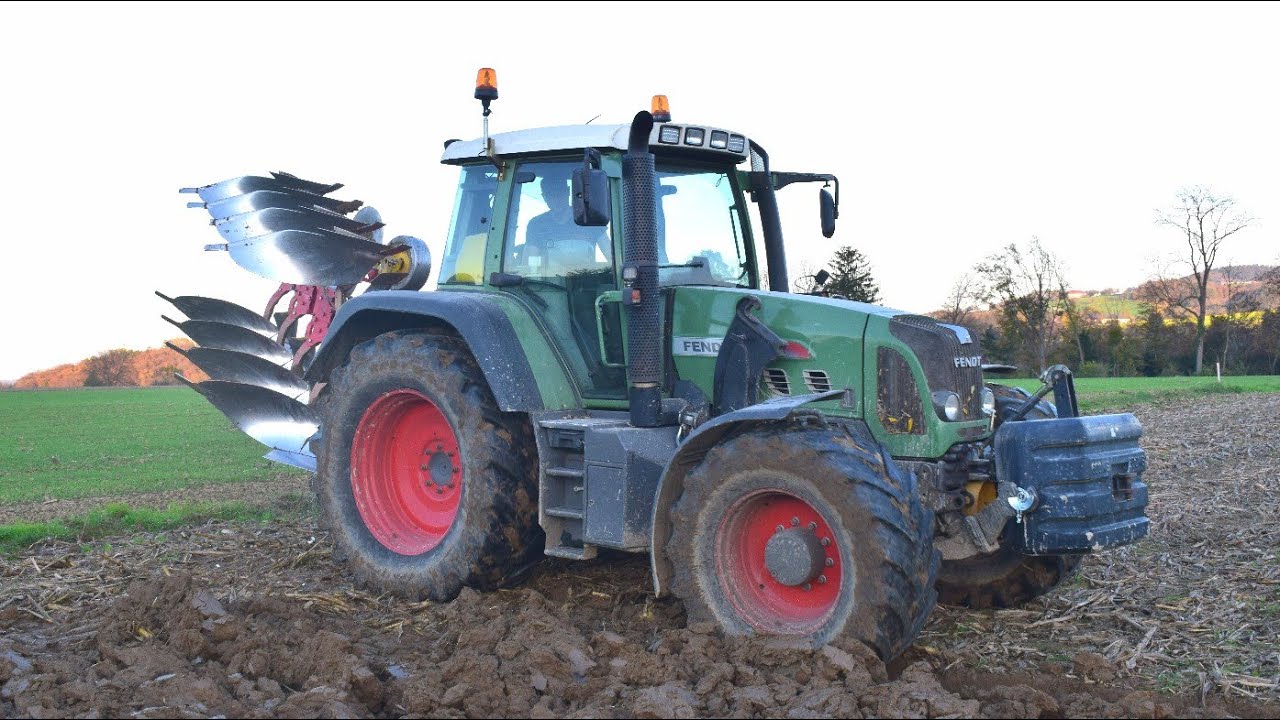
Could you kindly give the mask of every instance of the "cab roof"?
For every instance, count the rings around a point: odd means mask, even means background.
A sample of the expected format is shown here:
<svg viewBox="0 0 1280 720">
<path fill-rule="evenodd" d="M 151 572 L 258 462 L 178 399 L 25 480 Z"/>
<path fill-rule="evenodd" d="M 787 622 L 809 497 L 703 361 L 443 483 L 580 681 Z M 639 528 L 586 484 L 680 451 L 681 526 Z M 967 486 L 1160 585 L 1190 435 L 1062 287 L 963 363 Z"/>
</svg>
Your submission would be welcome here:
<svg viewBox="0 0 1280 720">
<path fill-rule="evenodd" d="M 593 148 L 626 150 L 630 127 L 626 124 L 586 124 L 527 129 L 491 135 L 496 155 L 511 156 Z M 650 145 L 653 150 L 667 154 L 695 155 L 705 159 L 713 156 L 740 162 L 749 156 L 749 142 L 739 133 L 704 125 L 690 125 L 675 123 L 663 123 L 654 125 L 650 138 Z M 484 140 L 478 139 L 450 142 L 442 153 L 441 162 L 447 164 L 466 164 L 485 157 Z M 713 139 L 717 141 L 725 139 L 725 147 L 711 147 Z M 731 139 L 733 147 L 741 147 L 741 151 L 729 150 Z"/>
</svg>

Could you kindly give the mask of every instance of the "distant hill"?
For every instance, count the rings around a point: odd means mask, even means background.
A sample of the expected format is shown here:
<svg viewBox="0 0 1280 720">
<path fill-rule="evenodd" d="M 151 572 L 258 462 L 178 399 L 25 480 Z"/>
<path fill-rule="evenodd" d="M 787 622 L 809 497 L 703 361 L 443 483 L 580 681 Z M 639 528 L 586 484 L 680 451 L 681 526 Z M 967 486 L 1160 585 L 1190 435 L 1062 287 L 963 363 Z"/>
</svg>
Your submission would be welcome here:
<svg viewBox="0 0 1280 720">
<path fill-rule="evenodd" d="M 1267 291 L 1265 281 L 1269 273 L 1280 273 L 1280 266 L 1274 266 L 1253 264 L 1230 266 L 1211 271 L 1208 297 L 1210 314 L 1221 314 L 1225 312 L 1228 297 L 1232 294 L 1238 296 L 1252 296 L 1262 308 L 1273 306 L 1279 299 Z M 1072 302 L 1085 313 L 1096 314 L 1101 321 L 1117 320 L 1123 323 L 1136 319 L 1142 315 L 1144 304 L 1141 299 L 1145 287 L 1154 281 L 1149 281 L 1142 285 L 1122 291 L 1112 288 L 1097 290 L 1069 290 L 1068 295 Z M 1189 275 L 1169 282 L 1182 283 L 1194 283 L 1194 277 Z"/>
<path fill-rule="evenodd" d="M 89 386 L 145 386 L 178 384 L 173 373 L 177 372 L 194 381 L 206 379 L 205 375 L 183 356 L 167 347 L 137 351 L 121 349 L 110 350 L 78 362 L 65 364 L 24 375 L 13 384 L 17 389 L 48 388 L 67 388 Z M 169 341 L 185 350 L 195 345 L 190 339 L 180 338 Z"/>
</svg>

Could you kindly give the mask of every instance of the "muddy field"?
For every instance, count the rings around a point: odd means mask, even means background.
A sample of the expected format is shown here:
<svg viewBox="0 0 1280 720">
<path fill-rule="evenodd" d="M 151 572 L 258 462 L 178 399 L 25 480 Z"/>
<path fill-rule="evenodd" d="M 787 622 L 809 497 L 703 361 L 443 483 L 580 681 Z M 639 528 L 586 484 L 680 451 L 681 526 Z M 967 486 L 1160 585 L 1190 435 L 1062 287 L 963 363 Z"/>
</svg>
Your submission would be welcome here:
<svg viewBox="0 0 1280 720">
<path fill-rule="evenodd" d="M 887 667 L 859 646 L 835 645 L 812 651 L 769 640 L 723 639 L 712 627 L 688 626 L 678 602 L 651 599 L 646 559 L 627 556 L 584 564 L 547 560 L 519 588 L 490 594 L 466 593 L 450 604 L 410 603 L 364 593 L 331 561 L 329 541 L 307 521 L 254 525 L 215 523 L 168 534 L 141 534 L 88 545 L 46 542 L 0 563 L 0 717 L 405 716 L 622 717 L 1280 717 L 1280 509 L 1280 402 L 1275 395 L 1223 395 L 1186 407 L 1154 406 L 1137 409 L 1147 428 L 1153 536 L 1139 545 L 1087 559 L 1078 577 L 1050 596 L 1019 610 L 978 612 L 939 609 L 909 654 Z"/>
</svg>

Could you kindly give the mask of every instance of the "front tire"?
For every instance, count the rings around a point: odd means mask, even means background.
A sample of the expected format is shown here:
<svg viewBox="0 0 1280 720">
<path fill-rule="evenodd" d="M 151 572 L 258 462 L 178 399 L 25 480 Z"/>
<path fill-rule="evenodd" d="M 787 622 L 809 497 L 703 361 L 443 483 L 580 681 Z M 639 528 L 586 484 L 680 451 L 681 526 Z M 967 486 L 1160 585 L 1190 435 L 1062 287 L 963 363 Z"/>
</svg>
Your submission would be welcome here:
<svg viewBox="0 0 1280 720">
<path fill-rule="evenodd" d="M 537 521 L 536 468 L 531 430 L 525 418 L 500 411 L 480 370 L 465 344 L 456 337 L 418 332 L 391 332 L 354 347 L 345 365 L 333 373 L 322 402 L 323 432 L 316 452 L 318 459 L 317 488 L 322 520 L 333 536 L 336 557 L 345 557 L 358 583 L 411 598 L 453 599 L 464 585 L 488 590 L 499 586 L 534 559 L 542 547 L 542 533 Z"/>
<path fill-rule="evenodd" d="M 683 493 L 672 509 L 672 533 L 666 549 L 674 567 L 672 593 L 683 599 L 690 622 L 715 621 L 730 635 L 770 634 L 794 637 L 817 647 L 844 636 L 861 641 L 887 661 L 908 648 L 934 606 L 938 557 L 932 546 L 933 517 L 919 499 L 912 477 L 885 460 L 871 436 L 850 434 L 837 429 L 797 429 L 793 427 L 752 430 L 718 444 L 686 478 Z"/>
</svg>

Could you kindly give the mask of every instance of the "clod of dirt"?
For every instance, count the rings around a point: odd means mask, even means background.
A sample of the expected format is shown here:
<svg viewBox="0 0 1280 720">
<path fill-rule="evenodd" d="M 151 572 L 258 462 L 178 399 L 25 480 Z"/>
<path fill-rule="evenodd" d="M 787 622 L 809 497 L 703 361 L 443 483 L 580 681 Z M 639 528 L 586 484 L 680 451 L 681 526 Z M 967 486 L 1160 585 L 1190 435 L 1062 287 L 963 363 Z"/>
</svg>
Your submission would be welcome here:
<svg viewBox="0 0 1280 720">
<path fill-rule="evenodd" d="M 874 687 L 862 698 L 862 706 L 871 717 L 890 718 L 979 717 L 982 705 L 976 700 L 965 700 L 945 690 L 940 683 L 931 666 L 925 662 L 917 662 L 907 667 L 897 682 Z"/>
<path fill-rule="evenodd" d="M 1088 678 L 1103 682 L 1113 680 L 1116 676 L 1115 666 L 1100 654 L 1089 652 L 1076 653 L 1073 659 L 1073 665 L 1075 672 Z"/>
</svg>

